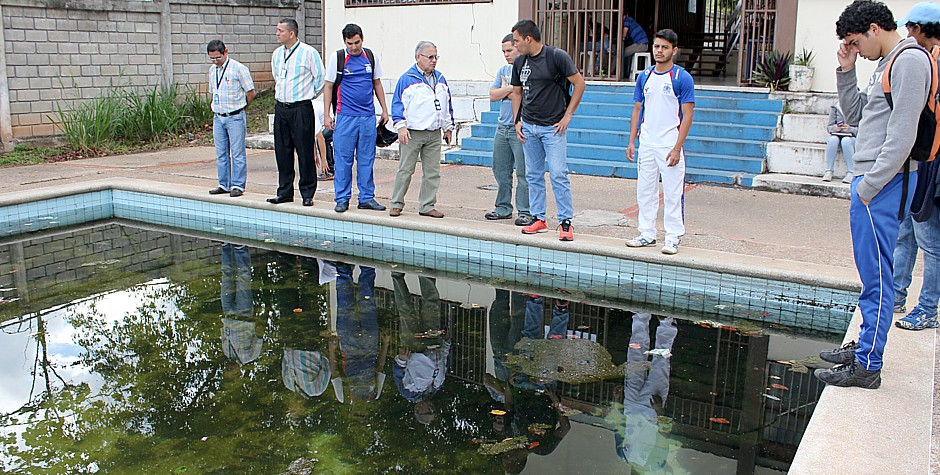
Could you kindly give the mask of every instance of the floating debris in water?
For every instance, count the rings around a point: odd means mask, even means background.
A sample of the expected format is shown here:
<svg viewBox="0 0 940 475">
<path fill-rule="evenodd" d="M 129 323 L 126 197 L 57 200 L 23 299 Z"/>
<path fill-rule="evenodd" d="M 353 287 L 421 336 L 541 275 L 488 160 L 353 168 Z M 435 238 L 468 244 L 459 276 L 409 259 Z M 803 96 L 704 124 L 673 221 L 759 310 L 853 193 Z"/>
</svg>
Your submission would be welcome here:
<svg viewBox="0 0 940 475">
<path fill-rule="evenodd" d="M 645 351 L 644 354 L 647 355 L 661 356 L 664 358 L 670 358 L 672 354 L 670 350 L 665 348 L 656 348 L 651 350 Z"/>
<path fill-rule="evenodd" d="M 719 328 L 723 326 L 721 323 L 715 321 L 709 320 L 702 320 L 695 323 L 699 325 L 700 326 L 706 328 Z"/>
<path fill-rule="evenodd" d="M 719 424 L 727 425 L 732 423 L 730 421 L 724 418 L 716 417 L 711 417 L 710 419 L 709 417 L 709 421 Z"/>
<path fill-rule="evenodd" d="M 267 237 L 271 235 L 268 233 L 259 233 L 258 232 L 257 237 Z"/>
<path fill-rule="evenodd" d="M 312 475 L 314 472 L 315 464 L 319 461 L 316 458 L 308 459 L 301 457 L 292 462 L 289 466 L 286 471 L 281 473 L 280 475 Z"/>
<path fill-rule="evenodd" d="M 771 388 L 776 389 L 788 391 L 789 389 L 788 387 L 780 384 L 774 383 L 775 384 L 771 384 Z"/>
<path fill-rule="evenodd" d="M 779 380 L 783 379 L 779 376 L 773 375 L 769 377 L 772 379 L 775 380 Z"/>
<path fill-rule="evenodd" d="M 490 411 L 490 414 L 498 416 L 502 416 L 507 414 L 507 412 L 502 410 L 496 409 Z"/>
<path fill-rule="evenodd" d="M 331 243 L 332 242 L 328 240 L 321 242 L 321 246 L 329 246 Z"/>
<path fill-rule="evenodd" d="M 528 427 L 528 433 L 538 436 L 543 436 L 548 430 L 553 428 L 553 426 L 546 424 L 537 423 L 535 424 L 530 424 Z"/>
<path fill-rule="evenodd" d="M 276 239 L 272 238 L 268 238 L 263 241 L 266 243 L 276 243 L 277 241 Z"/>
<path fill-rule="evenodd" d="M 527 437 L 521 435 L 520 437 L 508 438 L 494 444 L 482 444 L 477 452 L 483 455 L 499 455 L 514 450 L 527 448 L 529 445 Z"/>
<path fill-rule="evenodd" d="M 770 394 L 765 393 L 763 396 L 774 401 L 780 401 L 781 399 L 781 398 Z"/>
<path fill-rule="evenodd" d="M 292 312 L 297 313 L 302 313 L 303 311 L 303 309 L 301 308 L 296 308 L 292 310 L 294 311 Z"/>
<path fill-rule="evenodd" d="M 225 229 L 224 227 L 220 226 L 214 226 L 211 228 L 215 231 L 220 231 Z"/>
</svg>

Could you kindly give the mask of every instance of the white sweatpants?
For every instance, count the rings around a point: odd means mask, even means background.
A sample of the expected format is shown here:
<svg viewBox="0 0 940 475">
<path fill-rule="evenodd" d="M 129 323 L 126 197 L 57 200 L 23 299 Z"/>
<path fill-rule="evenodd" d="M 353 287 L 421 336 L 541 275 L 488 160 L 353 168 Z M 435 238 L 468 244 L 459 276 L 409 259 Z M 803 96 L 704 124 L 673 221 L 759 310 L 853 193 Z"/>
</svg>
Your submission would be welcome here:
<svg viewBox="0 0 940 475">
<path fill-rule="evenodd" d="M 685 234 L 684 219 L 684 192 L 685 164 L 684 153 L 681 153 L 679 162 L 675 166 L 667 167 L 666 156 L 672 147 L 645 147 L 641 144 L 638 151 L 637 203 L 639 208 L 638 221 L 638 229 L 642 236 L 651 240 L 656 238 L 657 232 L 655 222 L 657 217 L 659 204 L 659 181 L 661 176 L 664 199 L 664 226 L 667 240 L 678 239 Z"/>
</svg>

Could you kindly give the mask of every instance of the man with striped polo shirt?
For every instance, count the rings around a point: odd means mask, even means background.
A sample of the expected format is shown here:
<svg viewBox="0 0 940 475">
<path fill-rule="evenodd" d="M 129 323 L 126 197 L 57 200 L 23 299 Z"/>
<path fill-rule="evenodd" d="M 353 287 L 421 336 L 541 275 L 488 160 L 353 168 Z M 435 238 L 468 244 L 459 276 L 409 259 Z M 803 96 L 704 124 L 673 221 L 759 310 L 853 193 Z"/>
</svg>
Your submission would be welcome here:
<svg viewBox="0 0 940 475">
<path fill-rule="evenodd" d="M 362 29 L 356 24 L 347 24 L 342 31 L 345 48 L 328 58 L 324 99 L 324 127 L 334 131 L 333 138 L 335 164 L 334 169 L 335 211 L 341 213 L 348 210 L 352 189 L 353 159 L 357 162 L 358 209 L 383 211 L 387 208 L 374 200 L 375 186 L 373 172 L 377 134 L 373 96 L 377 98 L 382 110 L 380 124 L 384 126 L 389 117 L 381 80 L 382 72 L 380 63 L 370 50 L 363 47 Z M 330 112 L 335 102 L 335 122 Z"/>
<path fill-rule="evenodd" d="M 269 203 L 276 204 L 293 201 L 294 161 L 294 151 L 296 150 L 300 177 L 298 186 L 305 206 L 312 206 L 317 185 L 316 168 L 314 157 L 315 138 L 313 100 L 322 91 L 324 78 L 322 61 L 318 52 L 311 46 L 299 41 L 297 21 L 285 17 L 277 23 L 276 38 L 282 46 L 273 51 L 271 64 L 275 82 L 275 101 L 274 141 L 279 183 L 276 196 L 268 199 Z"/>
<path fill-rule="evenodd" d="M 653 47 L 653 57 L 655 65 L 642 72 L 638 78 L 634 93 L 634 108 L 630 125 L 630 137 L 626 155 L 629 161 L 637 161 L 635 143 L 639 129 L 640 146 L 638 155 L 637 178 L 638 230 L 641 234 L 626 242 L 627 247 L 645 247 L 656 243 L 656 220 L 659 203 L 659 182 L 662 177 L 664 212 L 665 244 L 661 250 L 663 254 L 676 254 L 685 231 L 684 222 L 684 194 L 685 162 L 683 146 L 692 124 L 695 100 L 693 79 L 687 71 L 673 63 L 678 39 L 674 30 L 665 29 L 656 32 Z"/>
<path fill-rule="evenodd" d="M 245 140 L 247 128 L 245 110 L 255 96 L 253 81 L 247 67 L 228 56 L 228 51 L 222 40 L 211 40 L 207 46 L 207 53 L 212 64 L 209 71 L 210 92 L 212 99 L 211 107 L 214 113 L 213 131 L 216 153 L 219 183 L 218 187 L 208 192 L 213 195 L 228 193 L 232 197 L 241 196 L 245 189 L 247 177 L 246 149 Z"/>
</svg>

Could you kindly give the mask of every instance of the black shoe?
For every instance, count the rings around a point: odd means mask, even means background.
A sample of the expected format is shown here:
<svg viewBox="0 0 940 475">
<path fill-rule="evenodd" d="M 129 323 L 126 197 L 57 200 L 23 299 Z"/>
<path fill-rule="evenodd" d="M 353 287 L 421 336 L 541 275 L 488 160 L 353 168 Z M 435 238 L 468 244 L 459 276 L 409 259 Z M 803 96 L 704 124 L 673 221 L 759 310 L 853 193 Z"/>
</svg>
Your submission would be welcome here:
<svg viewBox="0 0 940 475">
<path fill-rule="evenodd" d="M 495 211 L 490 211 L 486 213 L 485 213 L 484 217 L 488 220 L 496 220 L 509 219 L 513 216 L 510 214 L 504 215 L 500 215 L 494 210 Z"/>
<path fill-rule="evenodd" d="M 855 352 L 859 347 L 855 341 L 852 341 L 842 346 L 842 347 L 831 350 L 824 350 L 819 353 L 819 357 L 823 360 L 827 362 L 839 365 L 848 363 L 855 360 Z"/>
<path fill-rule="evenodd" d="M 536 221 L 536 217 L 529 215 L 521 215 L 513 222 L 517 226 L 527 226 L 531 224 Z"/>
<path fill-rule="evenodd" d="M 336 204 L 334 208 L 334 211 L 338 213 L 342 213 L 348 210 L 349 206 L 349 201 L 341 201 Z"/>
<path fill-rule="evenodd" d="M 275 197 L 271 198 L 269 198 L 265 201 L 272 204 L 277 204 L 289 202 L 293 202 L 293 198 L 291 197 Z"/>
<path fill-rule="evenodd" d="M 313 198 L 311 197 L 309 198 L 303 198 L 302 205 L 305 206 L 310 207 L 308 206 L 313 206 Z"/>
<path fill-rule="evenodd" d="M 814 373 L 817 378 L 828 385 L 840 387 L 858 387 L 868 389 L 877 389 L 881 383 L 880 370 L 866 370 L 859 364 L 857 360 L 852 360 L 851 362 L 843 365 L 836 366 L 830 369 L 817 369 Z"/>
<path fill-rule="evenodd" d="M 230 192 L 220 187 L 218 187 L 214 189 L 209 191 L 210 196 L 211 195 L 216 195 L 229 193 Z"/>
<path fill-rule="evenodd" d="M 365 209 L 379 211 L 383 211 L 387 209 L 384 205 L 379 204 L 375 199 L 365 202 L 359 202 L 357 208 L 360 209 Z"/>
<path fill-rule="evenodd" d="M 239 189 L 235 188 L 233 188 L 230 193 L 230 196 L 233 197 L 239 197 L 243 195 L 243 191 Z"/>
</svg>

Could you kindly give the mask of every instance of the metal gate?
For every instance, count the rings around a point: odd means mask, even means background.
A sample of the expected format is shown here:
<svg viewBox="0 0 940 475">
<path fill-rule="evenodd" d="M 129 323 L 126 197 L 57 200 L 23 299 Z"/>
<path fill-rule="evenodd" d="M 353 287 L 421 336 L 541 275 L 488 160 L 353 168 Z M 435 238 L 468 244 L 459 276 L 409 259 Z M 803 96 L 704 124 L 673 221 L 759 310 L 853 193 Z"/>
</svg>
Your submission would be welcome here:
<svg viewBox="0 0 940 475">
<path fill-rule="evenodd" d="M 543 42 L 567 51 L 584 77 L 593 80 L 616 80 L 620 63 L 617 51 L 622 51 L 621 27 L 622 19 L 619 0 L 537 0 L 535 7 L 536 16 L 534 20 L 541 29 Z"/>
<path fill-rule="evenodd" d="M 773 51 L 775 30 L 776 12 L 776 0 L 744 0 L 741 21 L 741 30 L 739 46 L 739 83 L 744 84 L 751 84 L 754 70 L 758 62 L 762 60 L 767 54 Z"/>
</svg>

